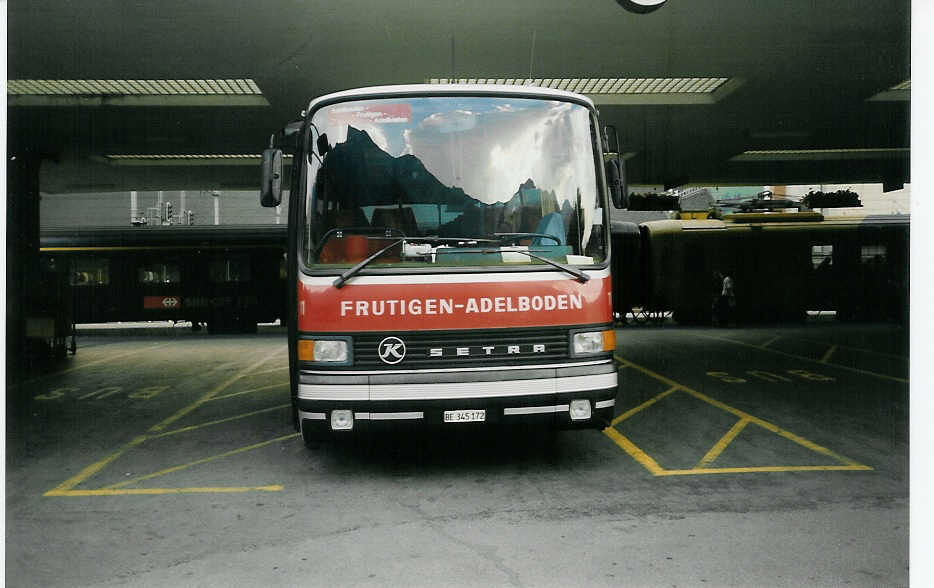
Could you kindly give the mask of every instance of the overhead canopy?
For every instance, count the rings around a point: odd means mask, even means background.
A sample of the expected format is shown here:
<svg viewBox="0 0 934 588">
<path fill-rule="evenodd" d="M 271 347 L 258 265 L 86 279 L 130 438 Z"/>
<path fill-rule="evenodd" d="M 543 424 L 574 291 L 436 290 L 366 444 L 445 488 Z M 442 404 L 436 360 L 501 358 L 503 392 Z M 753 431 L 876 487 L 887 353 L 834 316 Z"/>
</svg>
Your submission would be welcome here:
<svg viewBox="0 0 934 588">
<path fill-rule="evenodd" d="M 50 155 L 42 168 L 41 189 L 52 193 L 125 190 L 257 188 L 257 159 L 134 160 L 132 165 L 114 155 L 258 155 L 271 133 L 296 117 L 314 95 L 365 85 L 425 82 L 432 79 L 497 80 L 578 88 L 596 101 L 604 122 L 617 126 L 631 184 L 751 184 L 879 182 L 894 184 L 908 179 L 910 70 L 909 55 L 909 0 L 824 0 L 820 2 L 750 2 L 746 0 L 669 0 L 648 14 L 631 13 L 615 1 L 483 0 L 467 3 L 348 0 L 341 2 L 246 1 L 160 2 L 70 2 L 36 0 L 8 4 L 9 150 Z M 64 81 L 56 84 L 28 83 L 24 80 Z"/>
</svg>

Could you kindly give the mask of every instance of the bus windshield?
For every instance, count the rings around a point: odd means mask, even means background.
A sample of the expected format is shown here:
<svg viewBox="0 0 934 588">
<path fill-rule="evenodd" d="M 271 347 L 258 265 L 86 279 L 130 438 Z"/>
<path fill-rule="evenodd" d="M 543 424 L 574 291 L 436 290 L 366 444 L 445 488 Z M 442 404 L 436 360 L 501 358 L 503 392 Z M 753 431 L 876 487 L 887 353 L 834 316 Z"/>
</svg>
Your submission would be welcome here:
<svg viewBox="0 0 934 588">
<path fill-rule="evenodd" d="M 564 101 L 496 96 L 422 96 L 414 97 L 358 100 L 327 105 L 313 113 L 301 249 L 306 269 L 348 268 L 382 251 L 365 265 L 369 268 L 546 265 L 542 257 L 569 265 L 591 265 L 605 262 L 607 240 L 595 127 L 587 107 Z"/>
</svg>

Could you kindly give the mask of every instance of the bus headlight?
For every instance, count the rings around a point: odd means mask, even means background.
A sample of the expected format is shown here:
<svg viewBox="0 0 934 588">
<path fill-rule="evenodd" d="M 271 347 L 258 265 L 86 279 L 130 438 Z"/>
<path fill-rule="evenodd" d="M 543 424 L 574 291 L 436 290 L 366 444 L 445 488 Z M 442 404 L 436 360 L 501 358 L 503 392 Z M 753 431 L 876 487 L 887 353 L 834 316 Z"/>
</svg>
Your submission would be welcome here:
<svg viewBox="0 0 934 588">
<path fill-rule="evenodd" d="M 321 362 L 347 362 L 348 350 L 347 342 L 343 340 L 314 340 L 314 360 Z"/>
<path fill-rule="evenodd" d="M 349 342 L 345 339 L 306 339 L 298 341 L 298 357 L 299 361 L 316 362 L 339 363 L 349 363 Z"/>
<path fill-rule="evenodd" d="M 614 351 L 616 346 L 614 330 L 606 330 L 602 331 L 582 332 L 573 334 L 572 343 L 572 351 L 573 355 L 583 355 Z"/>
</svg>

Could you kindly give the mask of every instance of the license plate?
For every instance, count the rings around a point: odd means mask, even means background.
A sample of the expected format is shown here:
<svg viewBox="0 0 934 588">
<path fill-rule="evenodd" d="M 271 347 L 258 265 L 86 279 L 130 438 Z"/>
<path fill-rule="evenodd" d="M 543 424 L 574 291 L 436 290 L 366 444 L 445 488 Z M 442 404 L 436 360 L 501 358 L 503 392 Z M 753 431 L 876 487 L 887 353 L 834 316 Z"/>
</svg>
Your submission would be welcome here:
<svg viewBox="0 0 934 588">
<path fill-rule="evenodd" d="M 485 410 L 481 409 L 482 410 L 460 410 L 444 411 L 443 417 L 445 423 L 476 422 L 481 422 L 485 421 Z"/>
</svg>

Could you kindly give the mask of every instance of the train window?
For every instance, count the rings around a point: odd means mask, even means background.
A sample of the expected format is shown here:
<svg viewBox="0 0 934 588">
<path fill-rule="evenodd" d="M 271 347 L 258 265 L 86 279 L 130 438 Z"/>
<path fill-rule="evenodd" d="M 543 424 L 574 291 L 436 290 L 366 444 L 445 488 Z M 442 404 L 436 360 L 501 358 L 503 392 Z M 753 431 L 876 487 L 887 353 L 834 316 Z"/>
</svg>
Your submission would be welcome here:
<svg viewBox="0 0 934 588">
<path fill-rule="evenodd" d="M 180 283 L 180 272 L 177 264 L 151 263 L 142 266 L 138 268 L 138 282 L 144 284 L 155 284 L 159 283 L 168 284 Z"/>
<path fill-rule="evenodd" d="M 245 255 L 240 256 L 234 256 L 229 258 L 212 260 L 209 269 L 209 274 L 210 278 L 213 283 L 238 282 L 245 282 L 250 281 L 251 277 L 249 256 Z"/>
<path fill-rule="evenodd" d="M 815 269 L 825 268 L 831 266 L 833 261 L 833 245 L 813 245 L 811 248 L 811 253 L 812 267 Z"/>
<path fill-rule="evenodd" d="M 70 285 L 81 287 L 87 286 L 106 285 L 110 283 L 109 270 L 109 259 L 105 258 L 91 257 L 79 257 L 74 260 L 73 270 L 71 273 Z"/>
<path fill-rule="evenodd" d="M 861 264 L 878 263 L 885 263 L 887 256 L 887 249 L 885 245 L 861 245 Z"/>
</svg>

